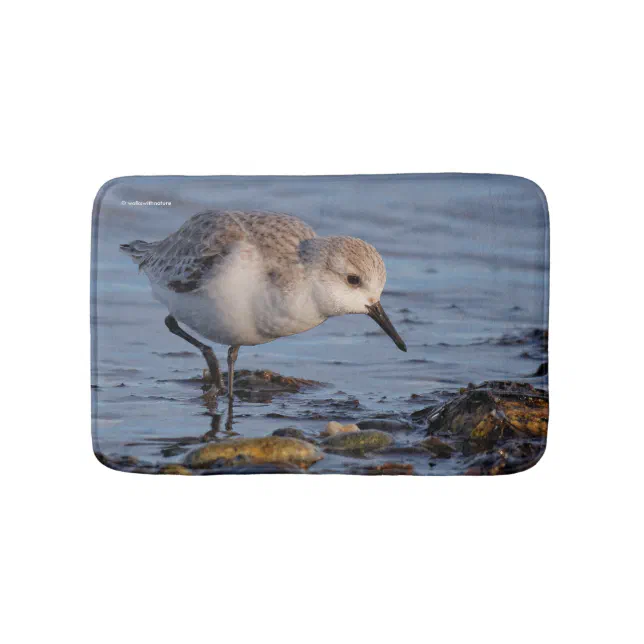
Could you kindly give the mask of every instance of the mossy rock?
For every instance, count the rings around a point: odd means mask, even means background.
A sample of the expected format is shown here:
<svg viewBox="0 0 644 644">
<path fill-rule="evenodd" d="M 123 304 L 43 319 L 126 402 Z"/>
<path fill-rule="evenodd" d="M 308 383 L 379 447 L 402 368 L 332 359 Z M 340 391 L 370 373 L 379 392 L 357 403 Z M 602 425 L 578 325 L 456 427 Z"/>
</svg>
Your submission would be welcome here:
<svg viewBox="0 0 644 644">
<path fill-rule="evenodd" d="M 269 436 L 260 438 L 239 438 L 208 444 L 190 453 L 186 458 L 186 466 L 197 468 L 206 468 L 213 465 L 227 465 L 240 464 L 249 465 L 286 463 L 295 465 L 301 468 L 306 468 L 323 458 L 322 452 L 311 443 L 294 438 L 275 436 Z"/>
<path fill-rule="evenodd" d="M 528 384 L 497 381 L 492 381 L 462 389 L 459 395 L 434 411 L 429 412 L 427 420 L 428 434 L 442 433 L 463 438 L 486 440 L 496 440 L 501 438 L 522 437 L 543 438 L 547 433 L 549 405 L 547 393 Z"/>
<path fill-rule="evenodd" d="M 330 451 L 339 452 L 363 452 L 379 450 L 389 446 L 393 443 L 393 437 L 386 433 L 378 430 L 366 430 L 355 432 L 339 433 L 329 437 L 322 442 L 322 447 Z"/>
</svg>

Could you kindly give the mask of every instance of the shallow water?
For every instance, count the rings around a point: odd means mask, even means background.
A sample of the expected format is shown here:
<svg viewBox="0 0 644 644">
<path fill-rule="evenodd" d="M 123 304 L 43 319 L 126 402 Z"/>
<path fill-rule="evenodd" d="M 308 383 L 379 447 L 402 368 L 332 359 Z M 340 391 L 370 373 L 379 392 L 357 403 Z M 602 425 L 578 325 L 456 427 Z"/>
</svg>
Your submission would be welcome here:
<svg viewBox="0 0 644 644">
<path fill-rule="evenodd" d="M 241 347 L 237 369 L 269 369 L 281 374 L 325 382 L 325 387 L 279 396 L 268 402 L 235 401 L 233 432 L 245 436 L 264 436 L 281 427 L 293 426 L 316 436 L 330 420 L 353 422 L 378 417 L 408 420 L 413 411 L 441 401 L 465 385 L 490 380 L 514 380 L 547 387 L 547 376 L 532 376 L 548 356 L 528 335 L 535 329 L 545 329 L 547 317 L 546 214 L 541 191 L 530 181 L 508 177 L 465 175 L 399 175 L 390 177 L 268 178 L 130 178 L 109 185 L 101 201 L 95 232 L 93 264 L 93 429 L 95 449 L 101 453 L 133 456 L 149 462 L 181 462 L 188 446 L 172 445 L 181 437 L 225 436 L 226 403 L 221 399 L 222 422 L 205 407 L 198 377 L 206 363 L 186 342 L 168 332 L 163 322 L 167 310 L 152 298 L 145 275 L 117 247 L 134 239 L 159 240 L 178 228 L 191 214 L 210 208 L 255 209 L 284 212 L 300 216 L 321 235 L 352 235 L 369 241 L 382 253 L 389 277 L 381 302 L 409 348 L 402 354 L 367 316 L 345 316 L 331 319 L 311 331 L 256 347 Z M 386 460 L 413 464 L 417 474 L 440 474 L 461 472 L 468 463 L 430 459 L 428 455 L 392 451 L 362 459 L 329 454 L 309 472 L 349 472 Z M 407 446 L 425 434 L 420 428 L 394 433 L 397 447 Z M 169 201 L 171 206 L 128 206 L 128 202 Z M 225 347 L 213 346 L 225 366 Z"/>
</svg>

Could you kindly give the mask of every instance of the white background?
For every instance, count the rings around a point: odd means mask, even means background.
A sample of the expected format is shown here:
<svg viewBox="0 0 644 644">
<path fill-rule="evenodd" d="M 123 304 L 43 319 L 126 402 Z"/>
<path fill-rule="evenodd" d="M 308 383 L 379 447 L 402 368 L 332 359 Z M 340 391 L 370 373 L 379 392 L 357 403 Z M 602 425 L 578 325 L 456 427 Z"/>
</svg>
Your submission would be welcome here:
<svg viewBox="0 0 644 644">
<path fill-rule="evenodd" d="M 2 187 L 3 341 L 2 514 L 3 641 L 11 642 L 175 642 L 179 641 L 452 642 L 641 641 L 642 533 L 641 522 L 642 412 L 642 180 L 641 26 L 635 2 L 209 2 L 129 2 L 8 4 L 3 11 Z M 551 426 L 546 456 L 533 470 L 497 478 L 224 477 L 190 478 L 129 475 L 108 470 L 94 459 L 90 442 L 89 337 L 90 215 L 94 194 L 107 178 L 135 174 L 371 173 L 437 171 L 496 172 L 531 177 L 546 191 L 551 213 Z"/>
</svg>

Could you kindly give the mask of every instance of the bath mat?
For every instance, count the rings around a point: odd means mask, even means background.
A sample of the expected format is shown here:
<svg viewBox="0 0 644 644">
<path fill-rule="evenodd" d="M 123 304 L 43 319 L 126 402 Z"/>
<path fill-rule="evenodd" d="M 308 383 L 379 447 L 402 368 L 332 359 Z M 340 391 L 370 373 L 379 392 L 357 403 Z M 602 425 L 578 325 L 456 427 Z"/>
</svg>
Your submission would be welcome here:
<svg viewBox="0 0 644 644">
<path fill-rule="evenodd" d="M 534 182 L 514 176 L 450 174 L 307 176 L 123 177 L 106 182 L 94 203 L 91 274 L 92 388 L 92 437 L 96 458 L 110 468 L 128 472 L 188 475 L 282 473 L 388 475 L 491 475 L 517 472 L 535 465 L 545 450 L 548 419 L 548 213 L 544 194 Z"/>
</svg>

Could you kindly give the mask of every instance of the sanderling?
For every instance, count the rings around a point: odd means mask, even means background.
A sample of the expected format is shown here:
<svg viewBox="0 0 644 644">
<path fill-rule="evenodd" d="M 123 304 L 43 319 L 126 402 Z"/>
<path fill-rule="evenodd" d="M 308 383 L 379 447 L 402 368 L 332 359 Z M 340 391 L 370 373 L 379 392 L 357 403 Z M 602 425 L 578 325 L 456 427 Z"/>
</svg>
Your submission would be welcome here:
<svg viewBox="0 0 644 644">
<path fill-rule="evenodd" d="M 240 346 L 254 346 L 316 327 L 330 317 L 348 314 L 367 314 L 389 335 L 399 349 L 406 351 L 406 347 L 379 302 L 387 278 L 384 262 L 373 246 L 357 238 L 341 236 L 320 237 L 304 222 L 291 215 L 261 212 L 213 211 L 196 214 L 164 240 L 154 242 L 136 241 L 121 245 L 121 250 L 130 256 L 149 279 L 154 297 L 166 305 L 169 311 L 164 323 L 172 333 L 184 339 L 202 351 L 218 394 L 224 390 L 217 358 L 211 348 L 190 335 L 178 325 L 180 321 L 209 340 L 228 346 L 228 397 L 232 402 L 234 366 Z"/>
</svg>

